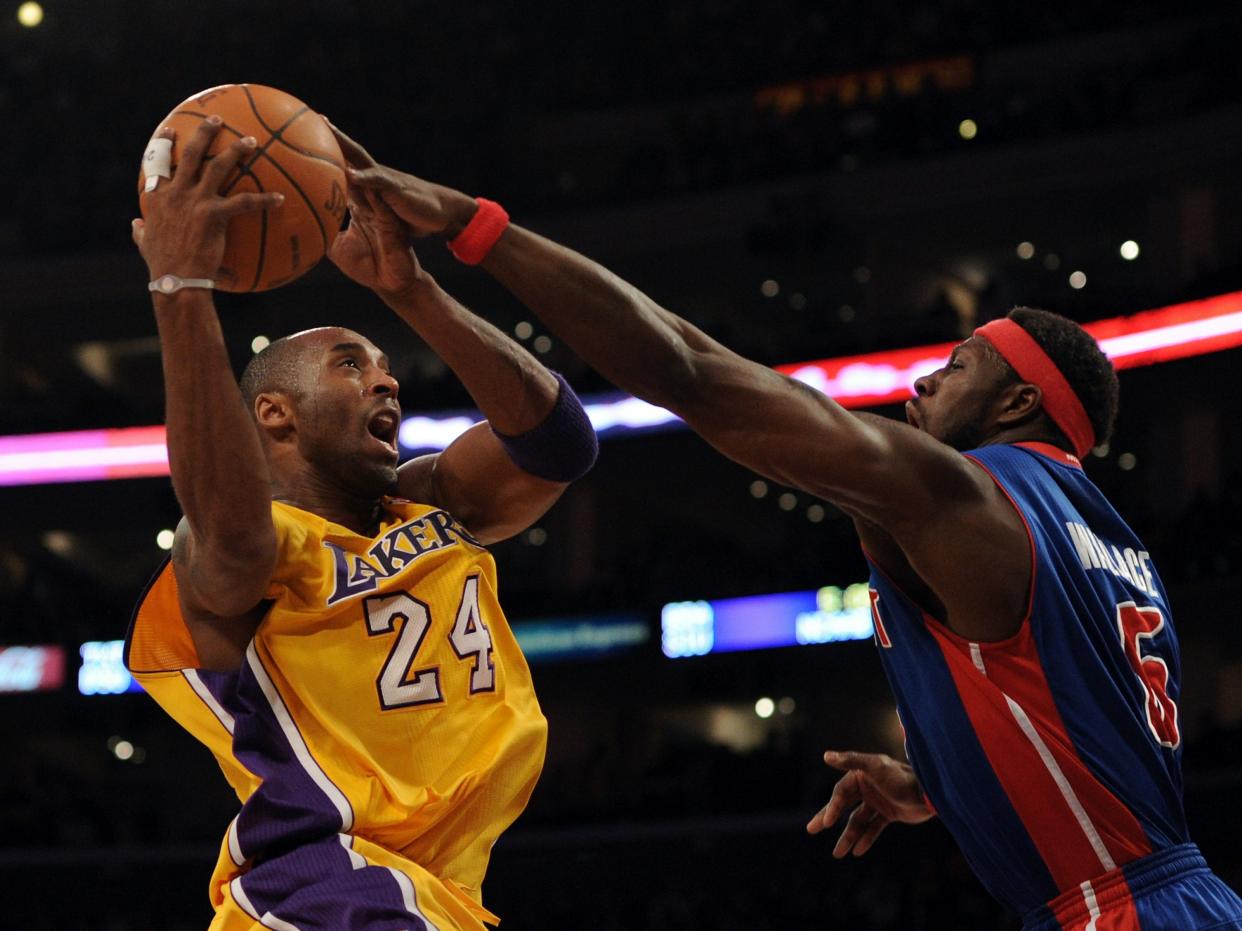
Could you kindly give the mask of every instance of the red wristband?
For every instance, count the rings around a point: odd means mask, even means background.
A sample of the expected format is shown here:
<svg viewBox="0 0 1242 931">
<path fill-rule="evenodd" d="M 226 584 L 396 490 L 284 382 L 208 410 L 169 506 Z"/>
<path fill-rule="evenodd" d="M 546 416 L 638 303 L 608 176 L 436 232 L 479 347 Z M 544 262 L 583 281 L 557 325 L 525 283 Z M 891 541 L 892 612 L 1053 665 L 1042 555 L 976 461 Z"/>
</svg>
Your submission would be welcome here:
<svg viewBox="0 0 1242 931">
<path fill-rule="evenodd" d="M 447 243 L 448 248 L 458 260 L 468 265 L 477 265 L 485 258 L 509 224 L 510 218 L 507 212 L 496 202 L 482 198 L 477 198 L 478 210 L 459 235 Z"/>
</svg>

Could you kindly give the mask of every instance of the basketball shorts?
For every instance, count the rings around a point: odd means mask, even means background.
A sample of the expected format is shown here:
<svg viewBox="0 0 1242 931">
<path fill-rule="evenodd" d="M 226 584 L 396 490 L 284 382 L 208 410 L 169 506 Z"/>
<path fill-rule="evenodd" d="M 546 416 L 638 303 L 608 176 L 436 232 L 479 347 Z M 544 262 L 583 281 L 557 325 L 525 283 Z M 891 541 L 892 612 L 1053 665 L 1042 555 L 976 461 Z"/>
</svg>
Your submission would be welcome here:
<svg viewBox="0 0 1242 931">
<path fill-rule="evenodd" d="M 1182 844 L 1129 863 L 1068 891 L 1025 917 L 1023 931 L 1218 931 L 1242 931 L 1242 899 L 1212 872 L 1194 844 Z"/>
<path fill-rule="evenodd" d="M 264 859 L 241 873 L 230 862 L 213 877 L 212 901 L 217 911 L 208 931 L 457 931 L 487 931 L 484 921 L 495 925 L 500 920 L 470 898 L 462 889 L 439 878 L 400 855 L 359 838 L 339 835 L 312 842 Z"/>
</svg>

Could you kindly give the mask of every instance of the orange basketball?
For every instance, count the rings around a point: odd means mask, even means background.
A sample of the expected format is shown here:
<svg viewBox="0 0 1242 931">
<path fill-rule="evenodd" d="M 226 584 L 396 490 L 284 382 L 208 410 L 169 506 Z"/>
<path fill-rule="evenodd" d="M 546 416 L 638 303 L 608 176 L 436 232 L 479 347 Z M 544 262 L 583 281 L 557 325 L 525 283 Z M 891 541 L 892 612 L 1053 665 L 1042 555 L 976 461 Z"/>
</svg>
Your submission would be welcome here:
<svg viewBox="0 0 1242 931">
<path fill-rule="evenodd" d="M 237 215 L 229 222 L 223 263 L 216 276 L 218 289 L 239 292 L 267 290 L 288 283 L 310 270 L 324 255 L 340 230 L 346 207 L 344 159 L 335 138 L 323 120 L 303 102 L 280 90 L 254 84 L 229 84 L 210 88 L 183 101 L 157 127 L 171 126 L 176 130 L 171 159 L 175 167 L 180 150 L 205 117 L 215 114 L 224 120 L 207 155 L 215 156 L 237 139 L 251 134 L 258 141 L 254 153 L 244 158 L 230 175 L 221 193 L 281 191 L 286 199 L 279 208 Z M 140 172 L 139 193 L 144 183 Z"/>
</svg>

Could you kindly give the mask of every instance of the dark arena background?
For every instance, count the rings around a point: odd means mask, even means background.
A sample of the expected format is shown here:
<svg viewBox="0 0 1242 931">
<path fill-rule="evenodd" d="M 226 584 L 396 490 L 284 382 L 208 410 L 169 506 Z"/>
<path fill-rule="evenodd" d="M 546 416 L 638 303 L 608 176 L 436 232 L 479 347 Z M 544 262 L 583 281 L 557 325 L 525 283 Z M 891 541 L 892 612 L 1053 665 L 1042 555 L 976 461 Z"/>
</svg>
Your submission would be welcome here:
<svg viewBox="0 0 1242 931">
<path fill-rule="evenodd" d="M 139 159 L 155 125 L 180 99 L 214 84 L 245 81 L 287 89 L 364 142 L 381 161 L 504 203 L 516 220 L 597 258 L 741 353 L 773 366 L 944 344 L 1021 302 L 1090 322 L 1167 309 L 1149 345 L 1126 364 L 1117 436 L 1086 467 L 1147 543 L 1171 593 L 1183 646 L 1186 804 L 1193 835 L 1224 879 L 1242 886 L 1242 416 L 1238 409 L 1242 297 L 1242 26 L 1236 7 L 1197 2 L 1041 3 L 761 0 L 242 2 L 6 0 L 0 20 L 0 514 L 0 928 L 205 929 L 211 916 L 206 883 L 236 802 L 212 758 L 123 677 L 115 645 L 180 513 L 160 465 L 161 430 L 163 415 L 160 359 L 143 264 L 129 240 Z M 862 560 L 842 513 L 727 462 L 693 435 L 623 400 L 484 275 L 456 264 L 437 241 L 419 253 L 444 286 L 562 371 L 599 414 L 601 459 L 538 526 L 495 548 L 506 612 L 525 643 L 550 727 L 548 763 L 528 810 L 495 848 L 484 895 L 507 929 L 1012 929 L 1018 926 L 981 888 L 939 824 L 891 828 L 862 860 L 833 861 L 832 839 L 803 830 L 833 784 L 819 756 L 825 748 L 901 751 L 900 727 L 868 631 Z M 217 300 L 237 371 L 263 339 L 330 322 L 364 331 L 391 355 L 408 417 L 402 436 L 409 456 L 470 403 L 446 368 L 378 303 L 327 264 L 274 292 Z M 876 356 L 863 376 L 903 391 L 901 356 Z M 825 367 L 843 400 L 867 392 Z"/>
</svg>

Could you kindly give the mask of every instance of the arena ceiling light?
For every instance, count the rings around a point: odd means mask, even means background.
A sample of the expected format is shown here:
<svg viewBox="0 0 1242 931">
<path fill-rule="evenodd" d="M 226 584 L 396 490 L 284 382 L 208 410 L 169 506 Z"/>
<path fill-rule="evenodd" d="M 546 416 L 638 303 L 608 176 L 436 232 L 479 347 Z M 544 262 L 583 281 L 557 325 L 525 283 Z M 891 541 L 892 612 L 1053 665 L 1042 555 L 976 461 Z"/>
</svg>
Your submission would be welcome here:
<svg viewBox="0 0 1242 931">
<path fill-rule="evenodd" d="M 163 426 L 0 437 L 0 485 L 23 485 L 158 476 L 169 474 Z M 1241 291 L 1085 325 L 1120 370 L 1182 359 L 1242 346 L 1242 295 Z M 863 408 L 899 402 L 910 397 L 915 379 L 942 367 L 955 343 L 947 343 L 779 366 L 777 370 L 825 392 L 847 408 Z M 583 401 L 596 431 L 604 437 L 680 426 L 679 417 L 626 394 L 587 396 Z M 441 449 L 478 419 L 477 411 L 455 411 L 406 418 L 400 427 L 399 442 L 406 453 Z"/>
</svg>

